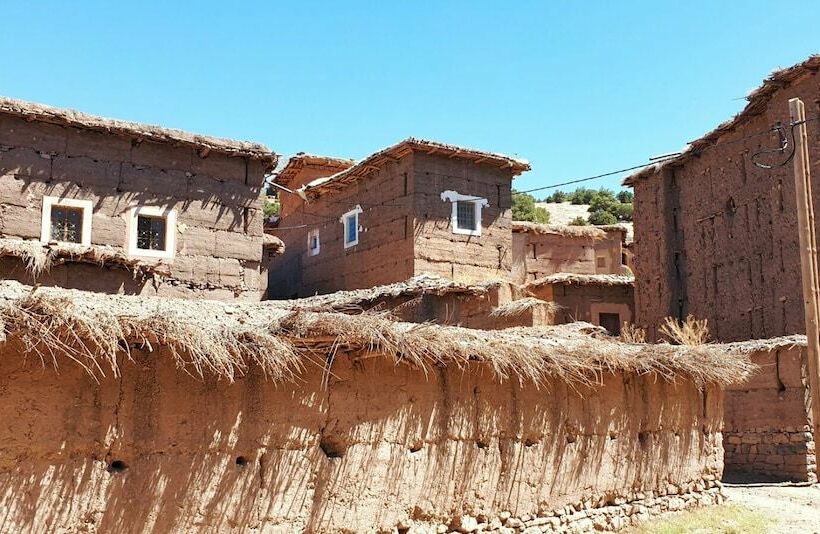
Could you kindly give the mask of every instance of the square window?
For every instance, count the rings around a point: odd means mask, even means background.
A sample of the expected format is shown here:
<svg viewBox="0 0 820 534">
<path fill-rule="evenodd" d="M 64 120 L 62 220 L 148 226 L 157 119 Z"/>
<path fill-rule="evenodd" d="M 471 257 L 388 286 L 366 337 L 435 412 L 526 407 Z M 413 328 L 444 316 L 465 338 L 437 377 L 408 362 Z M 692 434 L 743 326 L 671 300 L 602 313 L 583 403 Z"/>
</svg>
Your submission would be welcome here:
<svg viewBox="0 0 820 534">
<path fill-rule="evenodd" d="M 606 329 L 609 334 L 613 336 L 619 336 L 621 333 L 621 324 L 620 315 L 616 313 L 607 313 L 603 312 L 599 314 L 599 325 Z"/>
<path fill-rule="evenodd" d="M 606 268 L 607 266 L 607 262 L 606 257 L 602 256 L 598 256 L 596 259 L 596 266 L 599 268 Z"/>
<path fill-rule="evenodd" d="M 166 221 L 165 217 L 142 215 L 137 216 L 137 248 L 143 250 L 147 250 L 166 251 L 166 246 L 165 238 L 166 234 Z"/>
<path fill-rule="evenodd" d="M 473 232 L 477 229 L 476 212 L 477 208 L 475 202 L 469 201 L 458 201 L 456 204 L 456 227 L 460 230 L 467 230 Z"/>
<path fill-rule="evenodd" d="M 50 220 L 50 239 L 62 242 L 75 243 L 81 243 L 82 237 L 83 212 L 82 208 L 76 208 L 56 205 L 51 207 Z"/>
<path fill-rule="evenodd" d="M 130 208 L 128 215 L 128 225 L 127 248 L 129 256 L 160 258 L 173 258 L 175 252 L 176 214 L 175 210 L 152 206 Z"/>
<path fill-rule="evenodd" d="M 91 242 L 91 228 L 93 205 L 92 200 L 86 200 L 52 197 L 43 197 L 43 202 L 41 228 L 41 241 L 45 243 L 54 241 L 66 243 L 75 243 L 90 246 Z"/>
</svg>

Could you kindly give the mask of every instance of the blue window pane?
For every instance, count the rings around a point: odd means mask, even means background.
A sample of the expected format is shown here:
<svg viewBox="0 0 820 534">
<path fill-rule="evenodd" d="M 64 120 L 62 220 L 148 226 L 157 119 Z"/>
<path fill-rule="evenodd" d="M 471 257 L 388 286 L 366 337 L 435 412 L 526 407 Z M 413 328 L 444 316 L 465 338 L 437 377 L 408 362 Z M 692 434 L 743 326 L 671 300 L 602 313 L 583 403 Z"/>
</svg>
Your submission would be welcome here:
<svg viewBox="0 0 820 534">
<path fill-rule="evenodd" d="M 357 223 L 357 215 L 351 215 L 346 218 L 346 243 L 350 243 L 357 240 L 357 230 L 358 232 Z"/>
</svg>

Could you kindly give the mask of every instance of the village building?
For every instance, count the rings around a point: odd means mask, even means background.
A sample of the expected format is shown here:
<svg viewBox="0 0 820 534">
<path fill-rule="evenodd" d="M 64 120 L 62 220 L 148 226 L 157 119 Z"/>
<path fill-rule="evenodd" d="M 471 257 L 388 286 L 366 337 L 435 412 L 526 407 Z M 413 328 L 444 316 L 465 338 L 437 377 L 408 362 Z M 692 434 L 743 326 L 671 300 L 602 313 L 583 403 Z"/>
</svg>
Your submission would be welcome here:
<svg viewBox="0 0 820 534">
<path fill-rule="evenodd" d="M 195 298 L 260 300 L 265 294 L 269 259 L 282 251 L 282 242 L 263 233 L 261 194 L 265 178 L 276 166 L 278 156 L 262 145 L 191 134 L 182 131 L 91 116 L 82 113 L 0 97 L 0 272 L 4 279 L 103 292 Z"/>
<path fill-rule="evenodd" d="M 746 377 L 751 367 L 746 356 L 729 357 L 722 347 L 622 343 L 584 324 L 489 331 L 395 321 L 387 314 L 310 311 L 291 300 L 250 303 L 103 294 L 57 288 L 37 288 L 6 280 L 0 283 L 0 372 L 3 394 L 0 398 L 0 499 L 3 529 L 12 532 L 132 531 L 181 532 L 578 532 L 623 530 L 663 513 L 721 503 L 723 388 Z"/>
<path fill-rule="evenodd" d="M 315 179 L 328 177 L 348 169 L 355 164 L 354 160 L 315 155 L 303 153 L 299 153 L 289 158 L 285 166 L 276 175 L 276 183 L 290 190 L 298 190 Z M 296 211 L 303 203 L 302 198 L 297 195 L 284 193 L 280 189 L 278 195 L 280 203 L 280 218 L 287 217 Z"/>
<path fill-rule="evenodd" d="M 806 407 L 810 405 L 804 345 L 801 349 L 790 335 L 805 333 L 796 197 L 790 154 L 793 146 L 788 101 L 796 96 L 807 104 L 809 160 L 820 161 L 820 131 L 815 120 L 820 109 L 820 76 L 820 56 L 813 56 L 801 63 L 775 72 L 748 96 L 748 103 L 738 115 L 692 143 L 679 155 L 647 167 L 629 176 L 624 183 L 633 187 L 635 232 L 634 254 L 636 323 L 646 329 L 649 339 L 657 339 L 666 316 L 681 319 L 688 315 L 707 320 L 711 336 L 721 342 L 743 342 L 761 368 L 751 382 L 733 386 L 726 396 L 725 461 L 727 471 L 785 479 L 816 480 L 815 443 Z M 820 203 L 820 185 L 814 183 L 813 205 Z"/>
<path fill-rule="evenodd" d="M 513 280 L 522 284 L 542 277 L 559 273 L 568 273 L 590 275 L 599 274 L 628 275 L 626 248 L 627 228 L 619 225 L 590 226 L 549 225 L 518 221 L 514 221 L 512 226 L 513 260 Z"/>
<path fill-rule="evenodd" d="M 813 56 L 801 64 L 775 72 L 748 96 L 748 104 L 738 115 L 692 143 L 681 155 L 643 169 L 628 177 L 624 183 L 634 188 L 636 303 L 636 323 L 645 327 L 651 338 L 657 337 L 657 329 L 666 316 L 682 318 L 689 314 L 708 320 L 713 337 L 726 342 L 780 336 L 805 332 L 803 311 L 795 193 L 792 164 L 777 165 L 788 157 L 790 148 L 781 153 L 760 153 L 781 146 L 781 139 L 774 126 L 781 123 L 790 142 L 788 99 L 803 98 L 810 118 L 820 112 L 817 96 L 820 91 L 820 56 Z M 808 122 L 809 157 L 812 162 L 820 161 L 820 137 L 817 122 Z M 814 206 L 820 204 L 820 183 L 813 186 Z M 762 169 L 755 162 L 772 167 Z"/>
<path fill-rule="evenodd" d="M 525 161 L 498 154 L 410 138 L 378 152 L 340 172 L 305 184 L 297 193 L 304 201 L 280 221 L 279 228 L 273 231 L 285 242 L 286 251 L 271 270 L 269 294 L 274 297 L 290 297 L 369 287 L 406 280 L 417 274 L 430 273 L 458 280 L 481 280 L 507 276 L 511 268 L 511 183 L 515 176 L 531 168 Z"/>
</svg>

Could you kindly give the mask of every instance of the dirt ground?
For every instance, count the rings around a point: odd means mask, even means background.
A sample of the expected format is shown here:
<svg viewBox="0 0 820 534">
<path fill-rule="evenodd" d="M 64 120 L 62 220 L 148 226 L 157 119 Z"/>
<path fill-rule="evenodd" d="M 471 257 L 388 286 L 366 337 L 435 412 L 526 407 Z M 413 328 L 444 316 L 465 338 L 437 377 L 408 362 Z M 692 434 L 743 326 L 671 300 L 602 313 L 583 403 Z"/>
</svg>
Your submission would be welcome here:
<svg viewBox="0 0 820 534">
<path fill-rule="evenodd" d="M 820 485 L 792 484 L 725 484 L 724 489 L 729 503 L 767 514 L 778 522 L 769 527 L 768 532 L 776 534 L 785 533 L 820 533 Z"/>
</svg>

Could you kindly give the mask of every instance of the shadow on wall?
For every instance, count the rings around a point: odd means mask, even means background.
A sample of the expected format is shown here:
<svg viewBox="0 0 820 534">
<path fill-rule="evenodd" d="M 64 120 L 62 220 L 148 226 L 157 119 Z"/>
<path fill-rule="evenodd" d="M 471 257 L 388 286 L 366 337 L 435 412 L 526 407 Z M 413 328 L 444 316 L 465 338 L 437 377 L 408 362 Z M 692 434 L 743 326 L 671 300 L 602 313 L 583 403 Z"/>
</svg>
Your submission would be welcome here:
<svg viewBox="0 0 820 534">
<path fill-rule="evenodd" d="M 7 345 L 0 365 L 0 530 L 33 531 L 91 528 L 104 532 L 211 531 L 278 526 L 288 531 L 389 528 L 405 517 L 446 522 L 462 512 L 531 514 L 594 498 L 603 504 L 623 494 L 720 474 L 719 412 L 720 392 L 710 389 L 706 398 L 684 380 L 671 384 L 648 377 L 603 376 L 603 386 L 573 388 L 556 381 L 546 391 L 512 381 L 499 384 L 485 368 L 434 370 L 427 375 L 381 358 L 355 362 L 338 356 L 327 389 L 322 389 L 322 370 L 309 366 L 297 384 L 274 385 L 253 371 L 233 385 L 213 380 L 199 381 L 173 367 L 167 354 L 134 353 L 134 362 L 124 362 L 123 377 L 102 379 L 98 385 L 76 367 L 63 365 L 59 375 L 30 356 L 26 362 Z"/>
</svg>

